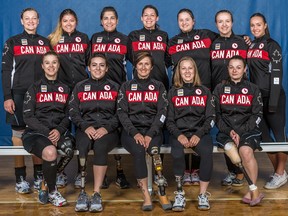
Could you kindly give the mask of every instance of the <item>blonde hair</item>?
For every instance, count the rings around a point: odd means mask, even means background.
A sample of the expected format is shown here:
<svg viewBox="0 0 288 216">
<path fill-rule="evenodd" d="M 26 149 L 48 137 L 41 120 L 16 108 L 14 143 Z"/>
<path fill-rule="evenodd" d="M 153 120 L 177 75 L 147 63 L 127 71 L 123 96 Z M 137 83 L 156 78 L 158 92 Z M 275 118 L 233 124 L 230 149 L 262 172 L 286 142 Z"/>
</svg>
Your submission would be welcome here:
<svg viewBox="0 0 288 216">
<path fill-rule="evenodd" d="M 180 74 L 180 66 L 182 62 L 188 60 L 186 61 L 191 61 L 194 68 L 194 75 L 193 86 L 200 86 L 201 84 L 201 82 L 198 70 L 196 63 L 193 58 L 192 58 L 188 56 L 184 56 L 179 60 L 177 65 L 176 68 L 174 76 L 174 85 L 176 88 L 180 88 L 183 87 L 184 82 Z"/>
<path fill-rule="evenodd" d="M 52 33 L 48 35 L 48 39 L 50 40 L 50 43 L 52 46 L 53 47 L 58 44 L 59 41 L 63 33 L 61 22 L 64 16 L 67 15 L 72 15 L 76 19 L 76 23 L 78 23 L 78 18 L 75 12 L 71 9 L 66 9 L 62 11 L 59 17 L 59 19 L 57 25 L 55 29 Z"/>
</svg>

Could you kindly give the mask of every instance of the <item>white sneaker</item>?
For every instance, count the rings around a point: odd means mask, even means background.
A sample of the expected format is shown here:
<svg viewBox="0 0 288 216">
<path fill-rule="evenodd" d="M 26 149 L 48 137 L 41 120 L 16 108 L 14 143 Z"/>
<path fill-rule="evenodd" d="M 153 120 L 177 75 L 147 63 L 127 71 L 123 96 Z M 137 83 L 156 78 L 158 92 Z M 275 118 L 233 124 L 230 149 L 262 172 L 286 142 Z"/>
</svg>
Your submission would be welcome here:
<svg viewBox="0 0 288 216">
<path fill-rule="evenodd" d="M 184 172 L 184 173 L 183 177 L 182 182 L 184 186 L 188 186 L 192 184 L 191 174 L 188 172 Z"/>
<path fill-rule="evenodd" d="M 90 203 L 89 211 L 92 212 L 101 212 L 103 210 L 102 203 L 102 198 L 100 193 L 96 192 L 91 196 Z"/>
<path fill-rule="evenodd" d="M 77 199 L 75 209 L 76 212 L 83 212 L 88 211 L 89 207 L 89 198 L 86 192 L 84 190 L 82 193 L 81 191 Z"/>
<path fill-rule="evenodd" d="M 270 179 L 264 186 L 265 189 L 276 189 L 284 185 L 287 181 L 287 174 L 285 170 L 284 173 L 281 175 L 280 175 L 276 173 L 275 173 L 272 175 L 271 175 Z"/>
<path fill-rule="evenodd" d="M 198 175 L 199 171 L 199 169 L 196 169 L 192 171 L 191 174 L 191 181 L 192 185 L 199 185 L 200 183 L 199 173 Z"/>
<path fill-rule="evenodd" d="M 48 198 L 49 202 L 55 206 L 60 207 L 66 205 L 67 203 L 66 199 L 64 198 L 63 197 L 60 192 L 56 189 L 56 190 L 50 193 L 49 192 Z"/>
<path fill-rule="evenodd" d="M 63 172 L 59 173 L 57 173 L 56 182 L 57 187 L 60 188 L 65 187 L 67 184 L 67 175 Z"/>
<path fill-rule="evenodd" d="M 173 200 L 175 200 L 173 205 L 172 210 L 178 212 L 184 211 L 186 205 L 185 192 L 183 191 L 176 191 L 174 192 L 175 196 L 175 199 Z"/>
<path fill-rule="evenodd" d="M 34 179 L 33 185 L 34 184 L 33 186 L 35 190 L 40 191 L 41 185 L 43 178 L 44 177 L 36 177 L 38 178 Z"/>
<path fill-rule="evenodd" d="M 199 194 L 198 197 L 198 209 L 201 210 L 208 210 L 210 209 L 210 205 L 209 202 L 208 197 L 212 195 L 210 193 L 206 191 L 204 194 Z"/>
<path fill-rule="evenodd" d="M 224 186 L 228 186 L 232 185 L 233 181 L 233 179 L 237 178 L 236 177 L 236 174 L 232 172 L 228 172 L 227 176 L 221 181 L 221 185 Z"/>
<path fill-rule="evenodd" d="M 31 192 L 30 185 L 25 179 L 24 181 L 24 179 L 21 175 L 20 179 L 21 181 L 16 183 L 15 190 L 18 193 L 22 194 L 26 194 Z"/>
</svg>

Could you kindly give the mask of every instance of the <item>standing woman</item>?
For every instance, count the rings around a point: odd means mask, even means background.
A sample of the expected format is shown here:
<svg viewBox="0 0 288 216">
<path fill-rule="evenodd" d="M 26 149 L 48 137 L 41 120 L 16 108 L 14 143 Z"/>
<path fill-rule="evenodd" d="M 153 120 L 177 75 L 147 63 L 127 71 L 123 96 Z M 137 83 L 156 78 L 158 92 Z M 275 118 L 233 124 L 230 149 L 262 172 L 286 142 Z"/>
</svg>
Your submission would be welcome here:
<svg viewBox="0 0 288 216">
<path fill-rule="evenodd" d="M 137 53 L 145 51 L 149 52 L 152 56 L 154 61 L 154 66 L 151 73 L 150 77 L 163 83 L 168 92 L 169 86 L 169 82 L 167 68 L 170 66 L 167 49 L 168 39 L 168 35 L 165 31 L 161 31 L 157 23 L 159 19 L 159 15 L 158 10 L 155 6 L 151 5 L 146 5 L 142 10 L 141 20 L 143 24 L 143 28 L 141 29 L 132 31 L 128 36 L 129 40 L 128 41 L 128 57 L 130 62 L 135 66 L 135 62 Z"/>
<path fill-rule="evenodd" d="M 42 55 L 51 49 L 50 48 L 49 41 L 45 38 L 37 34 L 37 28 L 39 24 L 39 13 L 33 8 L 25 8 L 21 14 L 21 24 L 23 25 L 24 29 L 23 33 L 19 34 L 8 39 L 4 45 L 2 59 L 2 85 L 4 97 L 4 108 L 7 113 L 6 120 L 7 123 L 11 124 L 12 130 L 12 140 L 13 146 L 23 146 L 21 138 L 26 126 L 23 120 L 23 102 L 25 93 L 30 85 L 42 78 L 44 75 L 41 65 L 42 59 Z M 26 180 L 26 168 L 24 158 L 24 156 L 15 156 L 15 166 L 16 184 L 15 189 L 17 193 L 27 193 L 31 192 L 29 184 Z M 41 165 L 42 161 L 40 159 L 33 156 L 34 170 L 34 189 L 40 189 L 40 185 L 42 177 L 42 169 Z"/>
<path fill-rule="evenodd" d="M 106 77 L 111 80 L 117 83 L 119 86 L 127 80 L 126 65 L 127 43 L 128 37 L 122 33 L 118 32 L 116 28 L 118 24 L 118 14 L 115 8 L 110 6 L 107 6 L 102 9 L 100 16 L 101 25 L 104 31 L 93 34 L 91 41 L 91 52 L 93 53 L 97 52 L 104 53 L 107 58 L 108 62 L 108 71 Z M 121 155 L 114 155 L 115 159 L 117 162 L 116 170 L 117 174 L 116 181 L 116 185 L 122 189 L 129 188 L 130 185 L 125 176 L 121 164 Z M 104 179 L 103 186 L 108 185 L 108 181 Z"/>
<path fill-rule="evenodd" d="M 239 55 L 246 59 L 247 53 L 247 46 L 243 38 L 234 34 L 232 29 L 233 23 L 233 16 L 231 12 L 227 10 L 219 10 L 215 16 L 215 20 L 216 26 L 219 32 L 220 36 L 213 41 L 210 52 L 212 71 L 212 89 L 214 89 L 217 84 L 224 82 L 229 78 L 228 70 L 227 66 L 230 58 L 236 55 Z M 239 168 L 235 165 L 234 165 L 226 154 L 224 154 L 226 163 L 229 173 L 220 183 L 224 186 L 230 185 L 237 186 L 242 186 L 244 183 L 244 178 L 243 174 Z"/>
<path fill-rule="evenodd" d="M 146 157 L 146 152 L 148 152 L 153 158 L 154 165 L 158 175 L 159 188 L 158 193 L 160 202 L 164 211 L 172 208 L 171 204 L 166 195 L 165 190 L 164 179 L 162 173 L 162 164 L 160 154 L 160 149 L 163 139 L 162 128 L 166 119 L 167 105 L 167 97 L 165 88 L 162 83 L 151 78 L 151 76 L 153 65 L 153 59 L 151 54 L 147 52 L 141 52 L 136 55 L 134 63 L 136 73 L 133 80 L 124 83 L 121 87 L 119 92 L 117 113 L 123 128 L 121 136 L 121 141 L 125 149 L 131 153 L 133 157 L 134 168 L 136 177 L 139 185 L 144 196 L 144 202 L 142 208 L 143 211 L 152 211 L 152 201 L 148 189 L 148 185 Z"/>
<path fill-rule="evenodd" d="M 233 160 L 242 163 L 244 168 L 253 184 L 249 185 L 249 190 L 242 199 L 242 202 L 251 206 L 259 204 L 264 197 L 264 194 L 259 192 L 259 189 L 255 186 L 256 184 L 258 173 L 258 165 L 253 153 L 256 149 L 261 150 L 260 144 L 261 138 L 261 133 L 259 130 L 259 123 L 261 122 L 263 105 L 259 88 L 254 84 L 250 82 L 246 79 L 246 61 L 240 56 L 233 56 L 228 63 L 229 78 L 226 82 L 218 84 L 213 92 L 215 101 L 216 111 L 216 121 L 219 132 L 217 135 L 217 140 L 226 151 L 227 146 L 233 146 L 236 150 L 236 154 L 240 156 L 240 160 Z"/>
<path fill-rule="evenodd" d="M 72 159 L 74 152 L 72 146 L 71 140 L 66 136 L 70 122 L 68 116 L 68 102 L 69 90 L 68 86 L 57 80 L 57 74 L 60 66 L 59 57 L 54 51 L 50 51 L 43 55 L 42 67 L 45 73 L 45 77 L 33 84 L 28 90 L 25 95 L 23 109 L 24 120 L 27 126 L 22 138 L 25 149 L 43 160 L 43 174 L 49 190 L 41 190 L 39 194 L 39 201 L 43 204 L 50 202 L 56 206 L 64 206 L 67 202 L 57 189 L 56 184 L 57 162 L 57 146 L 70 145 L 70 149 L 66 149 L 72 153 Z"/>
<path fill-rule="evenodd" d="M 282 61 L 282 53 L 281 48 L 277 42 L 270 37 L 268 25 L 263 14 L 259 13 L 255 13 L 250 18 L 250 29 L 255 38 L 248 50 L 247 58 L 250 74 L 251 83 L 252 82 L 259 86 L 263 100 L 263 121 L 261 121 L 260 128 L 262 132 L 262 138 L 263 142 L 272 142 L 274 141 L 270 135 L 272 131 L 276 142 L 286 142 L 285 126 L 286 120 L 286 97 L 282 85 L 283 74 Z M 272 163 L 274 170 L 270 180 L 263 186 L 267 189 L 276 189 L 287 183 L 287 174 L 285 170 L 285 167 L 287 159 L 287 154 L 283 152 L 278 152 L 274 153 L 268 153 L 268 157 Z"/>
<path fill-rule="evenodd" d="M 69 86 L 72 92 L 74 87 L 78 82 L 88 78 L 88 74 L 86 71 L 86 67 L 88 60 L 90 56 L 89 47 L 89 40 L 88 36 L 84 33 L 77 31 L 78 18 L 75 12 L 71 9 L 66 9 L 61 12 L 57 25 L 55 29 L 48 37 L 50 41 L 51 45 L 55 51 L 60 57 L 60 62 L 61 64 L 59 72 L 59 80 Z"/>
<path fill-rule="evenodd" d="M 70 90 L 72 91 L 74 87 L 78 82 L 88 78 L 88 74 L 86 71 L 86 67 L 88 60 L 90 56 L 89 47 L 89 40 L 88 36 L 84 33 L 77 31 L 76 29 L 78 22 L 78 18 L 75 12 L 71 9 L 66 9 L 61 12 L 57 25 L 55 29 L 48 37 L 50 41 L 51 45 L 56 53 L 60 56 L 60 67 L 58 75 L 58 79 L 65 84 L 69 86 Z M 57 174 L 57 183 L 58 187 L 63 187 L 67 185 L 67 175 L 63 172 Z M 75 180 L 75 186 L 76 188 L 80 187 L 81 179 L 80 171 L 79 170 Z"/>
<path fill-rule="evenodd" d="M 198 197 L 198 210 L 209 210 L 210 208 L 207 193 L 208 195 L 207 188 L 212 175 L 213 163 L 212 155 L 213 151 L 213 144 L 212 139 L 209 133 L 215 122 L 215 109 L 212 102 L 212 95 L 208 87 L 202 86 L 195 61 L 190 57 L 182 57 L 177 65 L 174 78 L 174 85 L 169 92 L 168 97 L 169 104 L 168 107 L 168 115 L 166 124 L 168 129 L 172 136 L 171 139 L 171 153 L 174 160 L 173 169 L 177 184 L 177 191 L 173 192 L 176 194 L 172 210 L 177 211 L 183 211 L 186 203 L 185 198 L 185 193 L 182 187 L 182 183 L 181 179 L 184 174 L 185 168 L 185 159 L 184 148 L 192 148 L 200 157 L 200 191 Z"/>
<path fill-rule="evenodd" d="M 69 104 L 69 112 L 73 123 L 77 126 L 76 137 L 76 147 L 79 152 L 79 156 L 80 160 L 81 170 L 85 170 L 88 153 L 92 145 L 94 151 L 93 168 L 94 182 L 93 193 L 89 201 L 87 194 L 82 192 L 79 194 L 75 209 L 75 211 L 87 211 L 89 207 L 89 212 L 99 212 L 103 210 L 100 190 L 107 168 L 108 153 L 117 145 L 119 139 L 118 130 L 119 123 L 116 114 L 116 101 L 119 89 L 119 85 L 105 77 L 108 70 L 107 59 L 104 54 L 98 53 L 94 53 L 91 57 L 88 63 L 88 69 L 91 73 L 91 77 L 78 83 L 73 90 Z M 82 179 L 84 185 L 85 179 Z M 81 161 L 85 161 L 83 165 Z M 82 189 L 85 187 L 81 185 Z"/>
</svg>

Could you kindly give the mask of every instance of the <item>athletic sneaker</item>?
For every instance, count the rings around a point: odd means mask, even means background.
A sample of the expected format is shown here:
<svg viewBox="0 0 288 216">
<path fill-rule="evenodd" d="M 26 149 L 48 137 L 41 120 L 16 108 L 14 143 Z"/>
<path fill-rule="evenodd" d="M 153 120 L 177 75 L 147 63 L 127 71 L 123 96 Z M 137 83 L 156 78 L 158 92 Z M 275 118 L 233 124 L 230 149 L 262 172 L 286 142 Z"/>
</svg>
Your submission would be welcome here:
<svg viewBox="0 0 288 216">
<path fill-rule="evenodd" d="M 100 194 L 97 192 L 95 192 L 91 197 L 90 202 L 90 206 L 89 211 L 92 212 L 101 212 L 103 209 L 102 205 L 102 201 L 101 194 Z"/>
<path fill-rule="evenodd" d="M 67 175 L 63 172 L 59 172 L 61 173 L 57 173 L 56 182 L 57 187 L 60 188 L 65 187 L 67 184 Z"/>
<path fill-rule="evenodd" d="M 60 192 L 56 189 L 56 190 L 50 193 L 49 192 L 48 198 L 49 202 L 55 206 L 60 207 L 66 205 L 67 203 L 66 199 L 64 198 L 63 197 Z"/>
<path fill-rule="evenodd" d="M 109 183 L 108 178 L 105 174 L 101 187 L 101 189 L 108 189 L 109 187 Z"/>
<path fill-rule="evenodd" d="M 154 183 L 157 185 L 159 185 L 158 181 L 159 179 L 159 177 L 156 173 L 154 176 Z M 168 185 L 167 179 L 162 175 L 162 177 L 164 180 L 164 186 L 167 187 Z"/>
<path fill-rule="evenodd" d="M 265 184 L 264 188 L 269 189 L 276 189 L 284 185 L 287 181 L 287 174 L 285 170 L 284 173 L 285 174 L 280 175 L 276 173 L 272 174 L 269 181 Z"/>
<path fill-rule="evenodd" d="M 22 194 L 27 194 L 31 192 L 30 185 L 24 178 L 23 176 L 20 176 L 20 182 L 17 182 L 15 188 L 16 192 Z"/>
<path fill-rule="evenodd" d="M 228 186 L 232 185 L 233 181 L 233 179 L 237 178 L 236 177 L 236 174 L 232 172 L 228 172 L 227 176 L 221 181 L 221 185 L 224 186 Z"/>
<path fill-rule="evenodd" d="M 245 181 L 244 176 L 242 179 L 238 179 L 236 176 L 233 180 L 232 178 L 232 186 L 240 187 L 244 185 L 244 179 Z"/>
<path fill-rule="evenodd" d="M 84 191 L 80 193 L 77 199 L 75 209 L 76 212 L 83 212 L 88 211 L 89 207 L 89 198 L 86 192 Z"/>
<path fill-rule="evenodd" d="M 199 173 L 199 169 L 194 169 L 193 171 L 192 169 L 191 176 L 191 181 L 192 185 L 199 185 L 200 183 Z"/>
<path fill-rule="evenodd" d="M 192 184 L 192 180 L 191 175 L 190 173 L 185 171 L 183 177 L 182 182 L 184 186 L 188 186 Z"/>
<path fill-rule="evenodd" d="M 37 176 L 35 180 L 34 178 L 33 186 L 36 191 L 40 191 L 41 185 L 43 178 L 42 176 Z"/>
<path fill-rule="evenodd" d="M 198 197 L 198 209 L 201 210 L 209 210 L 210 208 L 208 197 L 212 195 L 210 193 L 206 191 L 204 194 L 199 194 Z"/>
<path fill-rule="evenodd" d="M 122 189 L 126 189 L 130 187 L 130 185 L 126 178 L 124 173 L 119 173 L 117 176 L 116 181 L 117 182 L 115 182 L 118 187 Z"/>
<path fill-rule="evenodd" d="M 47 186 L 46 188 L 42 190 L 41 188 L 40 188 L 38 196 L 39 202 L 42 204 L 47 204 L 48 202 L 48 193 Z"/>
<path fill-rule="evenodd" d="M 174 192 L 175 196 L 175 200 L 173 205 L 172 210 L 178 212 L 184 211 L 184 209 L 186 205 L 185 192 L 183 191 L 176 191 Z"/>
</svg>

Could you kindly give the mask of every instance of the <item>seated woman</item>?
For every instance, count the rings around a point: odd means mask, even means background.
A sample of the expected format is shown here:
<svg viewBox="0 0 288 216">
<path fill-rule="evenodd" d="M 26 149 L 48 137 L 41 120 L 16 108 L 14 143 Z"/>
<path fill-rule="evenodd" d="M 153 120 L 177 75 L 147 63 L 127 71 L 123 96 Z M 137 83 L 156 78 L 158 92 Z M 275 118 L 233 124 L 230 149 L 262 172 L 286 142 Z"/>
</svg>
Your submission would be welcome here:
<svg viewBox="0 0 288 216">
<path fill-rule="evenodd" d="M 257 179 L 258 171 L 257 161 L 254 156 L 254 151 L 257 149 L 261 150 L 260 143 L 261 137 L 261 133 L 259 130 L 259 126 L 262 116 L 262 111 L 263 105 L 259 88 L 251 82 L 247 81 L 245 73 L 246 69 L 246 61 L 240 56 L 233 56 L 228 63 L 228 67 L 229 79 L 225 82 L 217 85 L 213 93 L 215 98 L 216 114 L 217 119 L 216 121 L 219 132 L 217 135 L 217 140 L 226 150 L 225 145 L 229 143 L 237 146 L 242 164 L 248 175 L 252 182 L 249 186 L 250 191 L 246 193 L 242 199 L 244 203 L 254 206 L 261 202 L 265 194 L 259 192 L 255 184 Z M 232 158 L 230 157 L 231 161 L 233 162 Z"/>
<path fill-rule="evenodd" d="M 160 82 L 155 80 L 150 77 L 153 66 L 153 59 L 150 53 L 146 52 L 141 52 L 136 55 L 134 63 L 136 71 L 134 79 L 126 82 L 121 86 L 118 97 L 118 106 L 117 111 L 119 119 L 123 126 L 123 129 L 121 135 L 121 142 L 124 148 L 132 154 L 136 178 L 144 196 L 144 202 L 142 208 L 143 211 L 152 211 L 152 203 L 148 188 L 148 175 L 146 161 L 146 150 L 153 158 L 153 160 L 158 177 L 158 181 L 157 182 L 159 189 L 158 193 L 160 202 L 164 211 L 172 208 L 171 204 L 166 195 L 165 190 L 165 181 L 162 172 L 162 164 L 159 147 L 161 146 L 163 140 L 162 129 L 166 117 L 167 107 L 167 94 L 164 85 Z"/>
<path fill-rule="evenodd" d="M 200 157 L 200 191 L 198 197 L 198 210 L 209 210 L 210 208 L 207 189 L 211 177 L 213 165 L 212 155 L 213 151 L 213 146 L 212 139 L 209 133 L 215 122 L 215 110 L 212 101 L 212 95 L 208 88 L 202 85 L 200 79 L 196 63 L 191 57 L 186 56 L 181 58 L 177 65 L 174 77 L 174 85 L 169 92 L 168 97 L 168 115 L 166 124 L 169 131 L 172 136 L 170 141 L 171 145 L 171 153 L 174 160 L 173 168 L 177 184 L 177 189 L 175 199 L 172 210 L 177 211 L 184 211 L 186 202 L 185 199 L 185 193 L 182 188 L 181 179 L 183 177 L 185 169 L 185 159 L 184 148 L 192 148 Z"/>
<path fill-rule="evenodd" d="M 103 210 L 100 190 L 107 168 L 108 152 L 112 150 L 117 144 L 119 139 L 118 130 L 119 122 L 116 115 L 116 101 L 119 89 L 119 85 L 105 77 L 108 69 L 107 59 L 104 54 L 94 52 L 88 62 L 88 70 L 90 71 L 91 77 L 76 84 L 71 96 L 69 104 L 69 113 L 73 122 L 77 126 L 76 137 L 76 147 L 79 152 L 79 160 L 82 172 L 83 174 L 85 172 L 87 156 L 91 146 L 94 151 L 93 171 L 94 181 L 93 193 L 89 202 L 89 198 L 84 190 L 85 174 L 82 177 L 81 193 L 79 194 L 75 209 L 75 211 L 88 211 L 88 207 L 90 212 L 99 212 Z"/>
<path fill-rule="evenodd" d="M 39 197 L 39 201 L 43 204 L 50 202 L 56 206 L 64 206 L 67 202 L 57 189 L 56 185 L 57 163 L 57 146 L 64 146 L 64 152 L 68 153 L 68 161 L 66 161 L 64 166 L 60 165 L 63 169 L 72 158 L 74 153 L 71 140 L 67 133 L 70 121 L 69 122 L 67 105 L 68 103 L 69 87 L 57 80 L 57 76 L 59 67 L 60 66 L 59 57 L 54 51 L 49 51 L 43 56 L 42 67 L 45 73 L 45 77 L 32 85 L 25 94 L 23 109 L 24 120 L 27 126 L 22 138 L 24 147 L 27 151 L 43 159 L 43 174 L 49 190 L 40 190 Z"/>
</svg>

